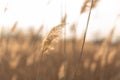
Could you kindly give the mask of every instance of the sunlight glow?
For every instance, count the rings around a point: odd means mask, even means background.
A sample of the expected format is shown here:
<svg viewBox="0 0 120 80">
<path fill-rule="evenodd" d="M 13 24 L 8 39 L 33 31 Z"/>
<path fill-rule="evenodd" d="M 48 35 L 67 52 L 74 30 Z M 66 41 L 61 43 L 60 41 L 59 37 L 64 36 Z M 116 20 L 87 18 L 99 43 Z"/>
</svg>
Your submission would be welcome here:
<svg viewBox="0 0 120 80">
<path fill-rule="evenodd" d="M 28 29 L 30 25 L 31 26 L 35 26 L 36 29 L 38 29 L 41 24 L 44 24 L 45 28 L 49 30 L 52 27 L 60 23 L 61 16 L 64 16 L 65 12 L 67 15 L 67 23 L 71 23 L 77 22 L 78 24 L 77 30 L 78 35 L 82 33 L 84 31 L 87 19 L 88 13 L 88 12 L 85 13 L 80 15 L 80 9 L 84 1 L 85 0 L 0 0 L 0 27 L 2 26 L 10 28 L 17 20 L 18 22 L 18 27 L 21 28 Z M 99 37 L 105 37 L 109 32 L 113 26 L 116 26 L 116 31 L 118 32 L 115 32 L 116 36 L 118 36 L 120 29 L 119 25 L 120 21 L 117 16 L 120 15 L 120 4 L 119 6 L 120 1 L 118 0 L 100 0 L 99 4 L 97 6 L 94 10 L 92 10 L 91 18 L 88 31 L 87 37 L 88 39 L 92 39 L 94 37 L 90 36 L 96 33 L 94 32 L 100 31 L 101 34 L 105 34 Z M 116 21 L 117 19 L 117 23 Z M 69 35 L 69 32 L 68 33 Z"/>
</svg>

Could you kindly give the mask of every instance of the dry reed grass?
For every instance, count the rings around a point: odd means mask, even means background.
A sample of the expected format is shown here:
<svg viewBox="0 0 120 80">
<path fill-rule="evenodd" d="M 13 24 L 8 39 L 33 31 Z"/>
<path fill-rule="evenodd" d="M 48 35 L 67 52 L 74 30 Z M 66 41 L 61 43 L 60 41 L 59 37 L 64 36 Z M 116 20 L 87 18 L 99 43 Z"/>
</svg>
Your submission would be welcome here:
<svg viewBox="0 0 120 80">
<path fill-rule="evenodd" d="M 77 65 L 75 68 L 72 63 L 72 62 L 68 64 L 70 66 L 66 67 L 66 63 L 64 63 L 64 58 L 63 51 L 60 51 L 65 47 L 55 47 L 55 51 L 54 49 L 51 53 L 49 50 L 49 54 L 51 54 L 42 62 L 38 61 L 41 59 L 36 60 L 36 54 L 39 54 L 39 48 L 35 48 L 34 50 L 30 47 L 31 45 L 32 44 L 28 42 L 28 38 L 30 36 L 24 37 L 24 33 L 22 33 L 23 32 L 17 34 L 16 33 L 17 37 L 10 37 L 9 40 L 8 52 L 6 54 L 6 49 L 7 41 L 6 43 L 6 38 L 3 34 L 3 39 L 0 46 L 0 79 L 5 80 L 10 80 L 14 79 L 19 80 L 27 80 L 25 79 L 32 80 L 36 80 L 36 78 L 40 78 L 43 80 L 55 80 L 64 79 L 65 75 L 65 71 L 67 67 L 68 68 L 70 69 L 68 73 L 69 73 L 70 77 L 68 75 L 68 77 L 73 79 L 76 80 L 82 79 L 83 80 L 96 80 L 105 79 L 110 80 L 110 79 L 114 80 L 116 75 L 116 79 L 119 73 L 120 69 L 119 58 L 119 47 L 116 46 L 118 45 L 112 46 L 114 45 L 109 45 L 109 47 L 108 52 L 106 57 L 102 56 L 101 57 L 101 58 L 96 61 L 94 58 L 94 56 L 98 53 L 101 46 L 104 42 L 100 44 L 94 43 L 96 44 L 90 43 L 87 42 L 85 47 L 84 50 L 84 54 L 82 59 L 81 62 L 77 62 L 78 64 L 80 63 L 82 65 Z M 77 61 L 73 59 L 78 57 L 80 47 L 79 43 L 81 43 L 81 40 L 76 40 L 76 56 L 74 56 L 74 58 L 69 58 L 72 53 L 72 47 L 71 40 L 65 40 L 67 41 L 66 48 L 66 54 L 70 54 L 66 56 L 70 59 L 69 60 L 74 62 Z M 42 43 L 41 39 L 34 42 L 34 47 L 38 46 Z M 101 67 L 101 63 L 102 59 L 105 60 L 105 65 Z M 76 76 L 73 74 L 76 67 L 77 67 Z M 31 39 L 33 38 L 29 38 L 30 40 L 31 41 L 35 41 Z M 103 50 L 102 55 L 106 52 L 104 51 Z M 21 37 L 22 38 L 18 37 L 21 34 L 22 34 Z M 61 45 L 61 43 L 56 43 L 59 45 Z M 39 75 L 37 75 L 37 72 L 39 72 Z M 30 37 L 36 36 L 34 35 Z M 41 36 L 37 36 L 35 37 L 39 37 Z"/>
<path fill-rule="evenodd" d="M 41 46 L 41 50 L 42 54 L 46 53 L 49 49 L 53 49 L 54 48 L 53 44 L 55 43 L 62 32 L 62 29 L 64 25 L 65 27 L 65 23 L 62 23 L 60 24 L 55 27 L 53 27 L 46 37 L 44 39 Z"/>
<path fill-rule="evenodd" d="M 17 28 L 17 23 L 14 24 L 10 31 L 9 40 L 2 32 L 2 39 L 0 45 L 0 80 L 119 80 L 120 70 L 120 57 L 119 51 L 120 53 L 120 47 L 118 47 L 118 44 L 113 46 L 114 45 L 110 45 L 111 43 L 112 36 L 114 32 L 114 29 L 111 30 L 111 32 L 106 39 L 102 42 L 98 44 L 93 42 L 86 42 L 86 46 L 85 46 L 81 61 L 77 61 L 79 60 L 76 58 L 80 58 L 80 57 L 81 43 L 84 43 L 82 42 L 86 40 L 84 35 L 81 40 L 74 39 L 77 41 L 75 43 L 71 44 L 71 40 L 66 39 L 66 32 L 64 35 L 64 40 L 59 39 L 61 40 L 60 41 L 57 45 L 53 51 L 50 51 L 51 48 L 54 48 L 54 45 L 58 39 L 61 34 L 62 29 L 66 24 L 66 19 L 67 15 L 65 15 L 62 19 L 60 24 L 54 27 L 43 40 L 41 42 L 42 36 L 38 35 L 43 32 L 41 27 L 36 34 L 33 29 L 31 30 L 27 36 L 25 36 L 24 31 L 19 31 L 13 38 L 11 35 L 15 34 L 16 26 Z M 43 56 L 46 52 L 50 55 L 41 62 L 41 60 L 39 56 L 38 56 L 41 52 Z M 81 13 L 85 12 L 86 10 L 87 5 L 90 1 L 86 0 L 82 8 Z M 94 0 L 95 2 L 92 7 L 96 6 L 96 2 L 99 0 Z M 74 57 L 70 55 L 74 53 L 75 53 Z M 64 61 L 64 56 L 68 58 Z M 73 46 L 74 48 L 76 47 L 75 51 L 73 51 Z M 75 24 L 73 28 L 77 27 L 76 26 Z M 41 46 L 41 51 L 39 49 Z M 64 55 L 62 54 L 67 54 L 69 55 Z M 61 43 L 64 42 L 64 45 Z M 7 47 L 7 52 L 6 50 Z M 76 65 L 73 64 L 78 64 Z"/>
<path fill-rule="evenodd" d="M 92 0 L 85 0 L 82 7 L 80 11 L 80 15 L 81 14 L 89 10 L 86 10 L 91 6 L 89 5 Z M 92 9 L 96 7 L 98 2 L 100 1 L 98 0 L 93 0 L 93 2 Z"/>
<path fill-rule="evenodd" d="M 17 20 L 12 27 L 9 33 L 12 34 L 14 34 L 15 29 L 16 30 L 18 24 Z"/>
</svg>

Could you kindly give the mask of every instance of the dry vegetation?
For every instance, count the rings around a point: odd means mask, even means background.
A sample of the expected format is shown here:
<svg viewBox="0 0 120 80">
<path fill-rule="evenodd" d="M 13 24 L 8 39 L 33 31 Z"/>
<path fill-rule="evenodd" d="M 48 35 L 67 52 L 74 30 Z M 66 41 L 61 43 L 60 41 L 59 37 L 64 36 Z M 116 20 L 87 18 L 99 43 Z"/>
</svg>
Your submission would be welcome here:
<svg viewBox="0 0 120 80">
<path fill-rule="evenodd" d="M 115 43 L 111 43 L 112 38 L 114 33 L 114 28 L 113 28 L 108 36 L 104 39 L 100 41 L 86 42 L 85 41 L 82 57 L 80 57 L 81 48 L 85 37 L 81 36 L 81 38 L 80 39 L 76 39 L 76 28 L 77 26 L 75 22 L 71 27 L 71 34 L 73 35 L 71 39 L 58 39 L 62 32 L 62 28 L 64 28 L 66 24 L 66 14 L 61 21 L 61 22 L 62 23 L 55 27 L 47 34 L 43 40 L 42 34 L 41 36 L 42 31 L 43 27 L 42 25 L 39 30 L 35 33 L 34 29 L 30 29 L 28 34 L 26 36 L 23 31 L 18 31 L 16 34 L 17 23 L 18 22 L 16 22 L 8 33 L 3 32 L 3 30 L 1 31 L 0 40 L 0 80 L 120 80 L 120 40 Z M 86 11 L 86 7 L 89 1 L 85 0 L 83 7 L 80 12 L 83 13 Z M 94 0 L 94 2 L 92 8 L 94 8 L 95 7 L 98 0 Z M 63 36 L 65 37 L 66 32 Z"/>
<path fill-rule="evenodd" d="M 42 36 L 37 33 L 39 32 L 37 32 L 31 31 L 26 37 L 22 31 L 15 33 L 17 34 L 14 33 L 15 29 L 15 26 L 13 31 L 13 27 L 8 35 L 4 35 L 4 33 L 2 33 L 0 40 L 0 79 L 3 80 L 58 80 L 62 79 L 61 80 L 65 78 L 65 74 L 64 71 L 66 70 L 64 66 L 61 65 L 66 65 L 66 58 L 67 56 L 67 62 L 69 62 L 69 66 L 67 70 L 67 80 L 119 80 L 120 78 L 120 52 L 120 44 L 119 42 L 115 44 L 111 44 L 112 34 L 113 36 L 114 28 L 113 31 L 112 29 L 110 34 L 107 38 L 100 42 L 86 42 L 85 45 L 81 62 L 77 60 L 79 59 L 78 55 L 81 49 L 82 39 L 82 38 L 78 40 L 74 39 L 74 38 L 70 40 L 66 40 L 66 57 L 65 58 L 64 51 L 64 42 L 63 40 L 59 40 L 59 41 L 55 46 L 54 44 L 55 49 L 54 50 L 50 50 L 46 53 L 50 53 L 44 55 L 42 60 L 40 59 L 39 54 L 41 54 L 41 48 Z M 42 32 L 42 29 L 38 31 L 40 31 L 39 33 Z M 74 51 L 74 46 L 77 46 Z M 72 41 L 75 40 L 74 42 Z"/>
</svg>

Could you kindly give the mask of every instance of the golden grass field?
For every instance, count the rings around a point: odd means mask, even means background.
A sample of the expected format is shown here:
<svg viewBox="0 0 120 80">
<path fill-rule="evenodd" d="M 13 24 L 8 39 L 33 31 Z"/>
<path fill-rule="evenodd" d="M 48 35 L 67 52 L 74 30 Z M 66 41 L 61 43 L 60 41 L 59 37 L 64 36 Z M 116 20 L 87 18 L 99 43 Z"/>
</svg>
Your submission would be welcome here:
<svg viewBox="0 0 120 80">
<path fill-rule="evenodd" d="M 66 49 L 64 53 L 65 48 L 64 41 L 60 39 L 58 41 L 54 46 L 55 49 L 46 51 L 41 58 L 40 56 L 43 38 L 42 35 L 39 35 L 42 29 L 37 31 L 39 31 L 40 32 L 35 32 L 31 30 L 26 36 L 23 31 L 18 31 L 20 32 L 15 33 L 14 26 L 6 36 L 5 34 L 1 34 L 0 41 L 0 80 L 119 80 L 120 78 L 120 45 L 119 40 L 116 44 L 112 44 L 111 42 L 113 31 L 108 35 L 108 37 L 100 42 L 87 42 L 85 43 L 82 57 L 79 60 L 79 54 L 81 49 L 82 39 L 74 39 L 76 38 L 70 39 L 66 39 Z"/>
<path fill-rule="evenodd" d="M 120 80 L 120 38 L 115 44 L 111 43 L 113 37 L 114 31 L 114 27 L 109 34 L 105 39 L 101 40 L 91 41 L 93 42 L 86 41 L 83 48 L 82 47 L 83 42 L 85 41 L 85 37 L 81 36 L 82 37 L 78 39 L 76 36 L 76 31 L 75 29 L 76 25 L 72 25 L 71 28 L 72 28 L 71 33 L 73 35 L 71 39 L 66 39 L 65 26 L 65 25 L 67 25 L 62 23 L 66 23 L 66 14 L 61 21 L 62 24 L 55 26 L 57 27 L 53 27 L 49 33 L 43 37 L 42 32 L 42 27 L 37 31 L 35 33 L 34 29 L 30 29 L 28 33 L 26 35 L 23 30 L 16 31 L 17 23 L 17 22 L 14 24 L 10 31 L 6 32 L 2 30 L 1 29 L 0 38 L 0 80 Z M 85 2 L 80 12 L 80 13 L 84 13 L 86 9 L 85 9 L 89 1 L 90 0 L 85 0 Z M 95 7 L 96 5 L 97 0 L 93 0 L 94 4 L 91 5 L 91 9 Z M 62 33 L 62 29 L 63 27 L 64 29 L 64 33 Z M 58 37 L 62 34 L 62 37 L 64 36 L 64 38 Z M 83 51 L 81 55 L 81 53 L 83 49 Z"/>
</svg>

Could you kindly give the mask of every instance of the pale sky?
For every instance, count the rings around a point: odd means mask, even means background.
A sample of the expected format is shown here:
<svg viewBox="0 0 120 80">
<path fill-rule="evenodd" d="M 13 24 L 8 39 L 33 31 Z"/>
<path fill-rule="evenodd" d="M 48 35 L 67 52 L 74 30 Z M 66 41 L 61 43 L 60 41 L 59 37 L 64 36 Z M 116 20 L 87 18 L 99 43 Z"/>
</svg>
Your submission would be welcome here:
<svg viewBox="0 0 120 80">
<path fill-rule="evenodd" d="M 87 19 L 88 13 L 89 12 L 83 13 L 85 14 L 80 15 L 80 10 L 84 0 L 0 0 L 0 27 L 4 26 L 5 28 L 10 29 L 15 22 L 18 21 L 18 27 L 26 30 L 27 29 L 31 26 L 35 26 L 36 31 L 42 23 L 43 25 L 44 23 L 45 27 L 44 29 L 50 30 L 51 28 L 52 27 L 60 23 L 61 16 L 64 16 L 65 11 L 67 14 L 67 23 L 71 23 L 69 25 L 75 22 L 79 23 L 78 24 L 77 28 L 77 32 L 78 36 L 84 31 Z M 87 35 L 87 39 L 93 39 L 94 34 L 97 32 L 101 33 L 100 34 L 100 37 L 104 37 L 107 36 L 113 26 L 116 26 L 115 35 L 116 37 L 119 36 L 120 26 L 120 0 L 99 0 L 99 2 L 96 8 L 92 10 L 92 12 L 89 27 Z M 4 12 L 5 7 L 7 8 L 6 12 Z M 67 26 L 68 28 L 70 27 L 68 26 Z M 69 34 L 69 33 L 70 32 L 66 33 Z M 119 14 L 119 18 L 118 16 Z"/>
</svg>

